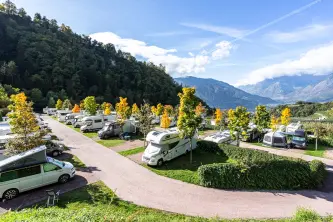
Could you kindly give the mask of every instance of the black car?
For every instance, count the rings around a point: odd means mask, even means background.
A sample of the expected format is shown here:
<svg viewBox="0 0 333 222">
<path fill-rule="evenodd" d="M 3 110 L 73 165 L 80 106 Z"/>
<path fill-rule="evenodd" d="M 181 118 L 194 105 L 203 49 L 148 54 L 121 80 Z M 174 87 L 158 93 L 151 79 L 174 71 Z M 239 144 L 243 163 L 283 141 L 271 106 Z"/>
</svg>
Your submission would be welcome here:
<svg viewBox="0 0 333 222">
<path fill-rule="evenodd" d="M 307 145 L 307 143 L 306 134 L 304 130 L 296 130 L 293 135 L 292 138 L 291 143 L 291 147 L 294 148 L 306 149 Z"/>
</svg>

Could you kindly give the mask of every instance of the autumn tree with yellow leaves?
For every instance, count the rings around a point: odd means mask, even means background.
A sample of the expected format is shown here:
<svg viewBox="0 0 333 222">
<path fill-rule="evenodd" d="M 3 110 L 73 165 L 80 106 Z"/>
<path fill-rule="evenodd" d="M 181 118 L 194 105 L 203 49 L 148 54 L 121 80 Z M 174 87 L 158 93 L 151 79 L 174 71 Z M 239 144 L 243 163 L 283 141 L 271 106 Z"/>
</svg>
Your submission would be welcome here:
<svg viewBox="0 0 333 222">
<path fill-rule="evenodd" d="M 165 105 L 164 107 L 164 111 L 167 112 L 168 115 L 171 116 L 173 114 L 174 110 L 172 105 Z"/>
<path fill-rule="evenodd" d="M 271 118 L 270 128 L 275 132 L 276 130 L 277 132 L 278 126 L 280 123 L 280 119 L 273 115 Z"/>
<path fill-rule="evenodd" d="M 120 102 L 116 103 L 116 111 L 119 116 L 120 116 L 121 122 L 122 124 L 130 115 L 131 109 L 127 102 L 127 98 L 119 97 L 119 101 Z"/>
<path fill-rule="evenodd" d="M 57 110 L 61 110 L 62 109 L 63 103 L 61 99 L 58 99 L 56 104 L 56 108 Z"/>
<path fill-rule="evenodd" d="M 140 112 L 139 108 L 135 102 L 132 106 L 132 115 L 136 115 Z"/>
<path fill-rule="evenodd" d="M 12 111 L 8 115 L 11 132 L 15 134 L 14 138 L 10 139 L 6 145 L 6 154 L 11 155 L 17 154 L 31 149 L 40 145 L 44 144 L 42 137 L 46 135 L 46 131 L 41 129 L 38 125 L 36 117 L 33 112 L 32 103 L 27 101 L 27 98 L 23 92 L 11 96 L 11 100 L 12 104 L 7 107 Z"/>
<path fill-rule="evenodd" d="M 223 114 L 221 110 L 222 109 L 217 108 L 215 112 L 215 123 L 216 127 L 220 128 L 222 125 L 223 118 Z"/>
<path fill-rule="evenodd" d="M 161 123 L 161 127 L 165 129 L 169 128 L 169 127 L 171 123 L 170 117 L 169 116 L 166 110 L 164 110 L 164 112 L 162 116 Z"/>
<path fill-rule="evenodd" d="M 73 109 L 72 110 L 73 113 L 79 113 L 80 112 L 80 108 L 79 105 L 75 104 Z"/>
<path fill-rule="evenodd" d="M 284 125 L 288 125 L 290 123 L 291 119 L 291 112 L 290 108 L 286 107 L 286 108 L 282 110 L 280 120 L 281 118 L 281 124 Z"/>
<path fill-rule="evenodd" d="M 228 112 L 228 127 L 230 131 L 230 135 L 233 136 L 231 137 L 237 140 L 237 145 L 239 145 L 239 137 L 241 133 L 245 138 L 246 136 L 246 134 L 250 120 L 250 114 L 245 107 L 239 106 L 234 109 L 236 110 L 230 109 Z"/>
<path fill-rule="evenodd" d="M 157 108 L 155 106 L 151 106 L 151 111 L 156 117 L 157 113 L 156 115 L 157 111 Z"/>
<path fill-rule="evenodd" d="M 205 110 L 205 108 L 202 104 L 201 101 L 196 107 L 196 111 L 195 109 L 196 115 L 200 115 L 204 114 Z"/>
<path fill-rule="evenodd" d="M 164 110 L 164 106 L 160 103 L 159 103 L 156 108 L 156 116 L 161 116 L 162 115 Z"/>
</svg>

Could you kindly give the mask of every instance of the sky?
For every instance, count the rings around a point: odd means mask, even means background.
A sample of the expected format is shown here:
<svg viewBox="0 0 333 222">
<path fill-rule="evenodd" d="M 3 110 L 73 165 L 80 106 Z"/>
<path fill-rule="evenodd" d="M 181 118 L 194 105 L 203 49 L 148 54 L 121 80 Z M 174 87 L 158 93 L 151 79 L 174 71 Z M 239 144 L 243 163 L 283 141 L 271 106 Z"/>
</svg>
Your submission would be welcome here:
<svg viewBox="0 0 333 222">
<path fill-rule="evenodd" d="M 12 0 L 18 7 L 22 7 L 32 16 L 38 12 L 50 19 L 56 19 L 59 24 L 63 23 L 71 27 L 74 32 L 86 35 L 104 43 L 113 43 L 117 48 L 130 53 L 138 59 L 164 65 L 168 73 L 173 77 L 192 76 L 203 78 L 212 78 L 236 85 L 254 84 L 265 79 L 287 75 L 298 75 L 304 73 L 308 74 L 321 75 L 333 72 L 333 0 L 209 0 L 205 1 L 199 0 L 120 0 L 100 0 L 96 1 L 84 0 Z"/>
</svg>

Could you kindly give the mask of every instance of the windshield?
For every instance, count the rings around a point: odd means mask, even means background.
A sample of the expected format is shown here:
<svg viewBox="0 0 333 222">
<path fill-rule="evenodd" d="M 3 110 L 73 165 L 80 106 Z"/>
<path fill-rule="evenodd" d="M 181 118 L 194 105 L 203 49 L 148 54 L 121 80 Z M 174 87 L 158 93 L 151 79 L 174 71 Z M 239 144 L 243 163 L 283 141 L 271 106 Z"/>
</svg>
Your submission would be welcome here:
<svg viewBox="0 0 333 222">
<path fill-rule="evenodd" d="M 293 139 L 294 141 L 305 142 L 305 138 L 304 137 L 300 137 L 294 136 Z"/>
<path fill-rule="evenodd" d="M 149 154 L 158 154 L 162 148 L 162 145 L 151 143 L 150 142 L 146 149 Z"/>
<path fill-rule="evenodd" d="M 110 126 L 106 125 L 104 126 L 103 126 L 102 130 L 105 131 L 107 131 L 109 127 Z M 109 128 L 112 129 L 112 127 Z"/>
<path fill-rule="evenodd" d="M 65 166 L 65 163 L 56 159 L 49 157 L 47 157 L 47 161 L 51 163 L 53 163 L 61 167 Z"/>
</svg>

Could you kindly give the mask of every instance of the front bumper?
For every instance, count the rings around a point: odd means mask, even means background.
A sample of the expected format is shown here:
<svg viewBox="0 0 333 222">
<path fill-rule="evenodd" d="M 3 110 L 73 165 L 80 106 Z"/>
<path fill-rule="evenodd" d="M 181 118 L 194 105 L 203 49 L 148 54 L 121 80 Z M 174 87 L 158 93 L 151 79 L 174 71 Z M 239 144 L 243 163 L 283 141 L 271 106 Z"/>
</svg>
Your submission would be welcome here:
<svg viewBox="0 0 333 222">
<path fill-rule="evenodd" d="M 150 158 L 143 155 L 142 157 L 142 161 L 147 164 L 150 165 L 155 166 L 153 165 L 157 165 L 157 159 L 153 158 Z"/>
</svg>

